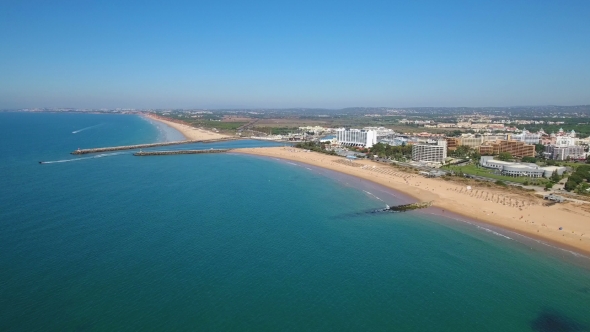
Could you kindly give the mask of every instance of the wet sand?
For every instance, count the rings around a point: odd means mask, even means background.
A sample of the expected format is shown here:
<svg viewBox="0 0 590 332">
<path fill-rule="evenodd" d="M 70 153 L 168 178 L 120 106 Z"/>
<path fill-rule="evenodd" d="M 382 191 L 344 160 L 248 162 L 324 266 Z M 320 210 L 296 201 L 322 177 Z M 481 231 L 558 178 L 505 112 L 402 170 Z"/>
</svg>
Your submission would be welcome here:
<svg viewBox="0 0 590 332">
<path fill-rule="evenodd" d="M 433 206 L 440 208 L 443 212 L 448 211 L 550 243 L 585 255 L 590 256 L 590 213 L 581 208 L 581 203 L 566 203 L 544 206 L 545 200 L 489 187 L 473 185 L 469 189 L 464 185 L 441 179 L 428 178 L 415 174 L 401 171 L 391 166 L 367 160 L 359 160 L 351 161 L 344 158 L 317 153 L 289 147 L 272 147 L 270 148 L 257 148 L 237 149 L 232 152 L 279 158 L 317 166 L 368 180 L 411 196 L 420 201 L 433 201 Z"/>
</svg>

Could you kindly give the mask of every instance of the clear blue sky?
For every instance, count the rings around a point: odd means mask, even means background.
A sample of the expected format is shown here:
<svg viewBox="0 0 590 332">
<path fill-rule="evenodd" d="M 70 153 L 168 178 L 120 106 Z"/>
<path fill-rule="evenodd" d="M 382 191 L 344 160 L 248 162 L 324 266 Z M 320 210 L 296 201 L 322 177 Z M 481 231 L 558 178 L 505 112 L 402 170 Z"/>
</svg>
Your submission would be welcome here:
<svg viewBox="0 0 590 332">
<path fill-rule="evenodd" d="M 2 0 L 0 6 L 0 108 L 51 107 L 211 108 L 308 107 L 336 108 L 358 106 L 466 106 L 561 105 L 590 104 L 590 0 L 430 1 L 177 1 L 86 1 L 82 0 L 56 1 Z"/>
</svg>

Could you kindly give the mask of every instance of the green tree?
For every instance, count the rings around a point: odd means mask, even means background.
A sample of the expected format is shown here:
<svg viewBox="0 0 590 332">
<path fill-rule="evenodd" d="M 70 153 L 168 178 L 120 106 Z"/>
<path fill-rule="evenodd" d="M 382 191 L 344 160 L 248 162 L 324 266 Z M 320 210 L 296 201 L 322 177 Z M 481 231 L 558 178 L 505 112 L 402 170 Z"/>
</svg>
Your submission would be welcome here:
<svg viewBox="0 0 590 332">
<path fill-rule="evenodd" d="M 537 159 L 533 157 L 526 156 L 521 159 L 522 162 L 532 163 L 536 163 L 537 161 Z"/>
<path fill-rule="evenodd" d="M 511 160 L 512 159 L 512 155 L 508 152 L 502 152 L 497 156 L 498 160 L 505 161 Z"/>
<path fill-rule="evenodd" d="M 552 174 L 552 176 L 550 178 L 551 182 L 557 183 L 558 182 L 562 179 L 561 178 L 558 174 L 557 170 L 555 170 Z"/>
<path fill-rule="evenodd" d="M 453 130 L 450 134 L 449 132 L 449 136 L 452 137 L 457 137 L 461 136 L 462 132 L 463 131 L 457 130 Z"/>
<path fill-rule="evenodd" d="M 463 145 L 459 146 L 458 146 L 454 152 L 454 155 L 458 157 L 463 157 L 467 156 L 471 149 L 470 147 Z"/>
<path fill-rule="evenodd" d="M 577 183 L 568 179 L 564 187 L 565 190 L 570 191 L 574 190 L 576 188 L 577 184 Z"/>
<path fill-rule="evenodd" d="M 535 149 L 536 153 L 541 153 L 545 150 L 545 146 L 542 144 L 535 144 Z"/>
</svg>

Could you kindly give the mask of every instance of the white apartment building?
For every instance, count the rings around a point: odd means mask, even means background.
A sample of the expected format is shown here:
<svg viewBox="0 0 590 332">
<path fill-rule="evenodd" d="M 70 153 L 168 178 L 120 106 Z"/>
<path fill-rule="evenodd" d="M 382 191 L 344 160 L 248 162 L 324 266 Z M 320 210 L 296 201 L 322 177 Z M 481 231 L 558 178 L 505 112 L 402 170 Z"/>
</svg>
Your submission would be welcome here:
<svg viewBox="0 0 590 332">
<path fill-rule="evenodd" d="M 369 148 L 377 143 L 377 138 L 376 131 L 372 130 L 339 128 L 336 131 L 336 138 L 338 142 L 344 145 L 353 146 L 361 146 Z"/>
<path fill-rule="evenodd" d="M 577 144 L 579 139 L 575 137 L 567 136 L 557 136 L 555 144 L 546 146 L 544 154 L 546 158 L 557 160 L 578 159 L 584 159 L 586 156 L 583 146 Z"/>
<path fill-rule="evenodd" d="M 444 162 L 447 157 L 447 142 L 444 140 L 440 140 L 435 144 L 418 144 L 412 146 L 412 160 L 416 161 L 433 162 Z"/>
<path fill-rule="evenodd" d="M 525 129 L 523 129 L 522 133 L 512 135 L 511 138 L 512 140 L 525 142 L 525 143 L 533 145 L 535 144 L 539 144 L 541 139 L 541 134 L 539 133 L 532 133 L 528 131 Z"/>
</svg>

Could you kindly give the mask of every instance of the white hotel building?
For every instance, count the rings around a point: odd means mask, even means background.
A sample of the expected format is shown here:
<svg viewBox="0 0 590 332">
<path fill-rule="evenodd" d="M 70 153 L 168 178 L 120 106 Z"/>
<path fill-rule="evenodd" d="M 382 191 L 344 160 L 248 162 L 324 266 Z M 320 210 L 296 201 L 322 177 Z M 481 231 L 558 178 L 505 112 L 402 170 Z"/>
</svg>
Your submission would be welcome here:
<svg viewBox="0 0 590 332">
<path fill-rule="evenodd" d="M 336 138 L 338 142 L 344 145 L 353 146 L 361 146 L 369 148 L 377 143 L 377 135 L 376 131 L 372 130 L 357 129 L 353 129 L 337 128 L 336 131 Z"/>
<path fill-rule="evenodd" d="M 544 155 L 548 158 L 556 160 L 567 160 L 568 158 L 577 160 L 586 158 L 586 154 L 584 151 L 584 147 L 580 145 L 577 145 L 578 138 L 565 136 L 557 137 L 555 144 L 546 146 Z"/>
<path fill-rule="evenodd" d="M 447 157 L 447 142 L 444 140 L 440 140 L 433 144 L 418 144 L 412 146 L 412 160 L 416 161 L 431 162 L 444 162 Z"/>
</svg>

